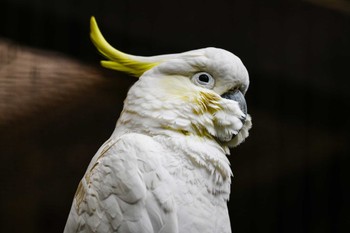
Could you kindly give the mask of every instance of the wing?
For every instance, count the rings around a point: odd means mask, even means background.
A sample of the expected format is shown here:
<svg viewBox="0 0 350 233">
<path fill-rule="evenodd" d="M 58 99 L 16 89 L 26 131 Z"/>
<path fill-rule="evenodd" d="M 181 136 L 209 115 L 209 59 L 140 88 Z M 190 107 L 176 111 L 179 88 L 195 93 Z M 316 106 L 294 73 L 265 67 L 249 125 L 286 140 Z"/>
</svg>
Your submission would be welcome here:
<svg viewBox="0 0 350 233">
<path fill-rule="evenodd" d="M 173 182 L 171 177 L 162 164 L 162 154 L 166 153 L 161 146 L 149 137 L 137 134 L 129 134 L 117 139 L 111 140 L 104 144 L 94 157 L 85 175 L 79 184 L 65 228 L 65 233 L 76 232 L 153 232 L 177 232 L 177 220 L 172 193 Z"/>
</svg>

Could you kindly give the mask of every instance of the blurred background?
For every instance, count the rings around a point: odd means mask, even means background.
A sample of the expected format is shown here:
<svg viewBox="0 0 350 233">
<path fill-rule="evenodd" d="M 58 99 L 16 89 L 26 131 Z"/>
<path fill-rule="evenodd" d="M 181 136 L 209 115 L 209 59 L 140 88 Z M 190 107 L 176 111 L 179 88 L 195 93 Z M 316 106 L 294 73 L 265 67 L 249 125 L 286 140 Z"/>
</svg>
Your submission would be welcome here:
<svg viewBox="0 0 350 233">
<path fill-rule="evenodd" d="M 128 89 L 137 79 L 101 68 L 99 64 L 100 57 L 89 40 L 89 18 L 94 14 L 103 33 L 111 44 L 123 51 L 139 55 L 151 55 L 180 52 L 210 46 L 227 49 L 240 57 L 250 73 L 251 85 L 247 95 L 248 109 L 253 118 L 253 128 L 246 142 L 232 151 L 230 158 L 235 175 L 229 204 L 233 233 L 259 233 L 350 232 L 349 173 L 350 151 L 349 144 L 350 74 L 350 0 L 273 1 L 199 0 L 190 1 L 86 0 L 0 0 L 0 154 L 1 158 L 0 181 L 0 220 L 1 232 L 62 232 L 68 215 L 76 188 L 90 160 L 99 147 L 112 133 Z"/>
</svg>

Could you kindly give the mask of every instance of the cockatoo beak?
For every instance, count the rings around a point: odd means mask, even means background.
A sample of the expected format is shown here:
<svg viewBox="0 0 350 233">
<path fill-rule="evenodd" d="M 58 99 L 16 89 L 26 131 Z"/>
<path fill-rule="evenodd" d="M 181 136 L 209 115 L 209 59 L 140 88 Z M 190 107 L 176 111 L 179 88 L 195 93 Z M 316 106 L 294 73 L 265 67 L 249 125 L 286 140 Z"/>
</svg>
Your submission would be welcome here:
<svg viewBox="0 0 350 233">
<path fill-rule="evenodd" d="M 246 120 L 247 110 L 247 106 L 246 101 L 244 97 L 244 96 L 241 91 L 237 90 L 233 90 L 225 93 L 220 97 L 231 100 L 238 102 L 239 106 L 241 110 L 245 115 L 243 119 L 241 119 L 244 124 L 245 118 Z"/>
</svg>

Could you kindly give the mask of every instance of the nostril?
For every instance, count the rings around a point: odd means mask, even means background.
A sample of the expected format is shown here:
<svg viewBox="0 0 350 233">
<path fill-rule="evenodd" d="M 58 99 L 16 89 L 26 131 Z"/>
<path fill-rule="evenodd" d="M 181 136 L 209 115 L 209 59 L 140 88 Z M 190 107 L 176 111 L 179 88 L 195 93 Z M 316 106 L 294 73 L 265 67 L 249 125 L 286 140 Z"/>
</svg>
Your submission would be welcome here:
<svg viewBox="0 0 350 233">
<path fill-rule="evenodd" d="M 240 119 L 243 125 L 244 125 L 244 124 L 246 120 L 246 113 L 245 115 L 240 117 L 239 119 Z"/>
</svg>

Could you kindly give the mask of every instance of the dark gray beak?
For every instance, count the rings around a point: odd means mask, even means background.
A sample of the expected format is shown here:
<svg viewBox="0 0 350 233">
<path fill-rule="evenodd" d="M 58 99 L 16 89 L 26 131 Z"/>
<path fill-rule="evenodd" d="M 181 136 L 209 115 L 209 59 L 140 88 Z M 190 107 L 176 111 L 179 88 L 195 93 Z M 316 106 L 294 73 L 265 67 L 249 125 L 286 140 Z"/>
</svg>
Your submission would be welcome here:
<svg viewBox="0 0 350 233">
<path fill-rule="evenodd" d="M 247 115 L 247 105 L 244 96 L 241 91 L 237 90 L 232 90 L 234 91 L 229 91 L 223 94 L 221 97 L 224 98 L 236 101 L 236 103 L 237 101 L 242 112 L 246 115 Z M 242 120 L 243 123 L 245 120 L 245 118 L 240 120 Z"/>
</svg>

